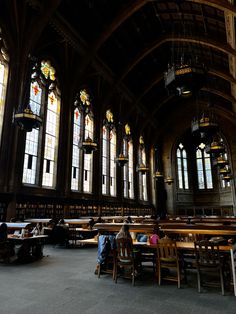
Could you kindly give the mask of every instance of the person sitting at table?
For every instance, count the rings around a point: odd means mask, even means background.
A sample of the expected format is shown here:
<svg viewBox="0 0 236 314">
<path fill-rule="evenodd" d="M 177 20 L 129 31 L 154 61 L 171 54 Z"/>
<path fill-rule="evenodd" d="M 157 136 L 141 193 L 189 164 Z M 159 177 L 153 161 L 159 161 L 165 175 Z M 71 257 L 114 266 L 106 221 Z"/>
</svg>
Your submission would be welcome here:
<svg viewBox="0 0 236 314">
<path fill-rule="evenodd" d="M 33 235 L 37 236 L 38 235 L 43 235 L 44 233 L 43 225 L 42 222 L 38 222 L 40 223 L 36 223 L 38 224 L 34 227 L 32 231 Z"/>
<path fill-rule="evenodd" d="M 60 220 L 57 225 L 53 228 L 52 235 L 52 239 L 54 243 L 54 244 L 65 245 L 67 246 L 69 242 L 69 226 L 66 224 L 65 223 L 64 219 L 60 219 Z"/>
<path fill-rule="evenodd" d="M 133 222 L 130 216 L 129 216 L 125 219 L 125 223 L 133 223 Z"/>
<path fill-rule="evenodd" d="M 129 225 L 126 223 L 124 223 L 121 228 L 117 235 L 116 234 L 116 239 L 127 238 L 133 239 L 131 237 L 131 235 L 129 231 Z"/>
<path fill-rule="evenodd" d="M 11 262 L 11 258 L 13 258 L 15 254 L 14 248 L 14 244 L 8 241 L 8 228 L 6 223 L 1 223 L 0 228 L 0 259 L 1 259 L 5 262 Z"/>
</svg>

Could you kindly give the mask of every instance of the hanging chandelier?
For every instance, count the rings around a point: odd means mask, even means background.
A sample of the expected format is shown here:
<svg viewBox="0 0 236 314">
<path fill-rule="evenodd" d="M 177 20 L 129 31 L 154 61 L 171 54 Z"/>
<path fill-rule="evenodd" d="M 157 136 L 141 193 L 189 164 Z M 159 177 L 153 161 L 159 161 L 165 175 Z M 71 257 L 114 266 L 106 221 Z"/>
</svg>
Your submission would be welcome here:
<svg viewBox="0 0 236 314">
<path fill-rule="evenodd" d="M 201 117 L 195 117 L 192 121 L 191 126 L 191 130 L 193 134 L 200 134 L 200 137 L 203 138 L 208 138 L 212 136 L 217 132 L 219 128 L 215 114 L 211 111 L 208 112 L 204 112 L 199 116 Z"/>
<path fill-rule="evenodd" d="M 141 162 L 137 167 L 137 171 L 143 175 L 147 173 L 149 170 L 149 169 L 145 164 Z"/>
<path fill-rule="evenodd" d="M 219 168 L 219 173 L 224 176 L 225 175 L 227 175 L 231 173 L 230 169 L 226 166 L 224 167 L 220 169 Z"/>
<path fill-rule="evenodd" d="M 153 178 L 157 180 L 163 178 L 163 174 L 159 171 L 157 170 L 154 174 Z"/>
<path fill-rule="evenodd" d="M 219 168 L 223 168 L 227 165 L 229 164 L 228 160 L 227 160 L 222 156 L 221 156 L 217 157 L 217 158 L 213 160 L 213 164 L 214 166 L 218 166 Z"/>
<path fill-rule="evenodd" d="M 121 152 L 118 157 L 116 159 L 117 164 L 122 167 L 126 164 L 127 164 L 129 160 L 128 157 L 124 156 L 123 152 L 122 154 Z"/>
<path fill-rule="evenodd" d="M 233 176 L 230 174 L 225 174 L 227 175 L 223 175 L 222 179 L 226 182 L 228 182 L 233 179 Z"/>
<path fill-rule="evenodd" d="M 218 136 L 215 136 L 212 142 L 211 143 L 206 145 L 206 153 L 210 154 L 215 158 L 219 157 L 221 154 L 225 152 L 225 147 L 223 143 L 219 138 L 218 140 Z"/>
<path fill-rule="evenodd" d="M 42 118 L 36 114 L 34 114 L 32 110 L 30 108 L 26 108 L 22 110 L 24 111 L 20 111 L 14 115 L 14 121 L 17 126 L 19 126 L 20 129 L 25 131 L 27 132 L 31 132 L 33 128 L 37 129 L 38 128 L 42 125 Z"/>
<path fill-rule="evenodd" d="M 90 154 L 94 151 L 97 150 L 97 143 L 93 142 L 93 141 L 88 135 L 87 138 L 79 145 L 79 149 L 80 147 L 84 152 L 86 154 Z"/>
<path fill-rule="evenodd" d="M 168 89 L 169 94 L 184 97 L 188 97 L 194 94 L 204 85 L 206 73 L 206 67 L 202 64 L 197 62 L 197 60 L 188 62 L 184 62 L 182 56 L 180 63 L 175 63 L 168 67 L 167 71 L 164 74 L 165 87 Z"/>
<path fill-rule="evenodd" d="M 174 181 L 173 177 L 169 176 L 166 176 L 168 177 L 164 180 L 166 184 L 167 183 L 169 185 L 171 185 Z"/>
</svg>

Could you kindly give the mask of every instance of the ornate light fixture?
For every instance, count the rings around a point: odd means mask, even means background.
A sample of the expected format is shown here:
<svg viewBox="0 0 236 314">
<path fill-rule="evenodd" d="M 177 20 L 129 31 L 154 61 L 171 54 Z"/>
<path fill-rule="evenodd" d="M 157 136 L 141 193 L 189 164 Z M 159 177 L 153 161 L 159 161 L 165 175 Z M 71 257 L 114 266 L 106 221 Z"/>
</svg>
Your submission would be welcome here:
<svg viewBox="0 0 236 314">
<path fill-rule="evenodd" d="M 222 179 L 227 182 L 228 182 L 233 179 L 233 176 L 230 174 L 225 174 L 227 175 L 223 175 Z"/>
<path fill-rule="evenodd" d="M 200 134 L 201 139 L 202 138 L 206 138 L 207 139 L 212 136 L 217 132 L 219 128 L 215 114 L 212 112 L 203 112 L 200 117 L 195 117 L 192 122 L 191 125 L 191 129 L 193 134 Z"/>
<path fill-rule="evenodd" d="M 168 65 L 168 69 L 164 74 L 165 86 L 170 94 L 183 97 L 187 97 L 191 96 L 196 92 L 203 86 L 205 78 L 206 73 L 206 69 L 204 65 L 197 62 L 197 60 L 188 63 L 183 61 L 182 56 L 180 63 L 176 63 L 169 66 Z"/>
<path fill-rule="evenodd" d="M 93 140 L 88 136 L 79 146 L 79 148 L 83 149 L 84 153 L 86 154 L 90 154 L 94 151 L 97 150 L 97 143 L 93 142 Z"/>
<path fill-rule="evenodd" d="M 214 161 L 213 159 L 213 164 L 214 166 L 218 166 L 219 168 L 223 168 L 227 165 L 229 164 L 228 160 L 227 160 L 222 156 L 217 157 Z"/>
<path fill-rule="evenodd" d="M 191 45 L 189 43 L 187 47 L 181 46 L 181 42 L 178 42 L 178 47 L 176 47 L 176 53 L 173 52 L 172 60 L 175 60 L 168 64 L 167 72 L 164 72 L 164 76 L 165 86 L 170 94 L 182 97 L 189 97 L 196 93 L 204 84 L 207 70 L 204 64 L 200 62 L 197 56 L 194 56 Z M 185 23 L 183 14 L 181 11 L 181 1 L 176 1 L 177 11 L 178 16 L 181 20 L 183 28 L 183 32 L 185 35 Z M 174 48 L 174 43 L 172 48 Z"/>
<path fill-rule="evenodd" d="M 137 171 L 141 173 L 142 175 L 146 174 L 147 171 L 148 173 L 149 169 L 144 163 L 140 163 L 137 167 Z"/>
<path fill-rule="evenodd" d="M 229 173 L 231 172 L 230 169 L 226 166 L 224 167 L 220 169 L 219 168 L 219 173 L 224 176 L 225 175 L 231 174 Z"/>
<path fill-rule="evenodd" d="M 206 145 L 206 153 L 211 154 L 212 154 L 212 156 L 216 158 L 220 156 L 220 154 L 224 153 L 225 151 L 225 147 L 223 143 L 219 138 L 218 140 L 218 136 L 215 136 L 211 144 Z"/>
<path fill-rule="evenodd" d="M 127 158 L 129 157 L 124 156 L 123 152 L 122 154 L 121 152 L 117 158 L 116 159 L 116 163 L 117 161 L 118 165 L 122 167 L 126 164 L 127 164 L 129 159 Z"/>
<path fill-rule="evenodd" d="M 14 115 L 14 122 L 19 126 L 21 130 L 23 130 L 27 132 L 31 132 L 33 128 L 37 129 L 38 128 L 41 126 L 42 122 L 42 118 L 39 116 L 33 113 L 31 109 L 30 108 L 26 108 L 21 112 L 19 112 Z"/>
<path fill-rule="evenodd" d="M 174 180 L 171 176 L 167 176 L 167 178 L 165 178 L 164 182 L 168 184 L 169 185 L 171 185 L 174 181 Z"/>
<path fill-rule="evenodd" d="M 15 113 L 13 117 L 13 122 L 22 130 L 27 132 L 31 132 L 33 128 L 38 129 L 42 124 L 42 118 L 37 111 L 37 107 L 33 108 L 34 102 L 30 103 L 29 94 L 29 89 L 26 89 L 24 93 L 22 104 L 18 108 Z M 53 82 L 55 81 L 55 70 L 48 61 L 43 61 L 40 63 L 36 62 L 35 58 L 31 57 L 31 63 L 34 62 L 36 63 L 32 69 L 31 78 L 31 85 L 29 86 L 30 90 L 32 87 L 35 96 L 39 91 L 37 83 L 38 78 L 43 81 L 46 87 L 47 91 L 54 88 Z M 24 88 L 22 84 L 22 89 Z"/>
<path fill-rule="evenodd" d="M 159 171 L 158 170 L 154 173 L 154 177 L 153 175 L 154 179 L 156 179 L 157 180 L 163 178 L 163 174 Z"/>
<path fill-rule="evenodd" d="M 80 91 L 80 95 L 78 96 L 77 94 L 75 104 L 74 102 L 75 107 L 79 107 L 84 113 L 84 115 L 88 115 L 88 121 L 90 114 L 92 117 L 92 113 L 90 108 L 91 104 L 90 101 L 90 97 L 86 90 L 84 89 Z M 78 144 L 78 147 L 83 150 L 85 154 L 90 154 L 96 150 L 97 150 L 97 143 L 93 141 L 93 139 L 87 133 L 87 136 L 85 140 Z"/>
<path fill-rule="evenodd" d="M 137 167 L 137 172 L 141 173 L 142 175 L 146 174 L 147 171 L 149 171 L 149 169 L 146 165 L 143 160 L 145 159 L 143 158 L 147 159 L 146 158 L 144 147 L 145 147 L 144 145 L 144 141 L 143 136 L 141 136 L 139 137 L 140 151 L 140 155 L 139 159 L 140 158 L 139 162 L 140 162 Z"/>
</svg>

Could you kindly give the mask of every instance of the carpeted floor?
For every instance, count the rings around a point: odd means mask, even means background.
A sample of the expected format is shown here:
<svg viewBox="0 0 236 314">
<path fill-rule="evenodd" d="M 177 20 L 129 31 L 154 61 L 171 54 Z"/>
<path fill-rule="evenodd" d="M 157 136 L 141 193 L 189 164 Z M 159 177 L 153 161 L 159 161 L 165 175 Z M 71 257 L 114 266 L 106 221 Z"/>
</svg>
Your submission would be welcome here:
<svg viewBox="0 0 236 314">
<path fill-rule="evenodd" d="M 8 265 L 0 264 L 0 314 L 7 314 L 70 314 L 74 313 L 89 314 L 99 313 L 104 314 L 150 314 L 155 313 L 182 314 L 186 313 L 191 314 L 195 313 L 199 314 L 236 313 L 236 299 L 233 295 L 233 291 L 227 291 L 225 296 L 221 295 L 220 289 L 209 289 L 200 294 L 197 292 L 195 274 L 191 274 L 193 279 L 179 289 L 175 283 L 165 283 L 160 287 L 153 281 L 151 268 L 146 268 L 142 278 L 138 279 L 134 288 L 130 281 L 120 278 L 116 285 L 112 280 L 111 276 L 103 274 L 100 279 L 94 274 L 97 251 L 96 247 L 85 247 L 73 249 L 55 247 L 48 245 L 44 248 L 44 258 L 36 262 L 17 265 Z"/>
</svg>

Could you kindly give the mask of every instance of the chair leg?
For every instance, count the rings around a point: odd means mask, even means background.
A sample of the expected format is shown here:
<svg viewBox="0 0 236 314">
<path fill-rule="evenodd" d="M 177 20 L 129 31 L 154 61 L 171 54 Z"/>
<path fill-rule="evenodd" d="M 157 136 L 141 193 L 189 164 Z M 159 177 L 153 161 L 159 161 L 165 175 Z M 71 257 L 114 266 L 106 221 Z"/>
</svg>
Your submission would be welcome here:
<svg viewBox="0 0 236 314">
<path fill-rule="evenodd" d="M 200 294 L 201 290 L 201 285 L 200 272 L 201 271 L 197 270 L 197 274 L 198 286 L 198 291 Z"/>
<path fill-rule="evenodd" d="M 134 287 L 135 283 L 135 267 L 133 267 L 131 268 L 132 276 L 132 284 Z"/>
<path fill-rule="evenodd" d="M 180 270 L 181 269 L 177 268 L 177 272 L 178 284 L 178 288 L 180 288 L 181 280 Z"/>
<path fill-rule="evenodd" d="M 220 269 L 220 275 L 221 287 L 222 295 L 224 295 L 224 282 L 223 271 L 221 267 Z"/>
<path fill-rule="evenodd" d="M 160 263 L 158 263 L 158 281 L 159 287 L 161 284 L 161 270 Z"/>
</svg>

